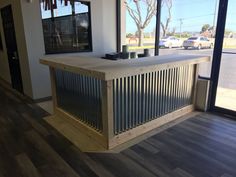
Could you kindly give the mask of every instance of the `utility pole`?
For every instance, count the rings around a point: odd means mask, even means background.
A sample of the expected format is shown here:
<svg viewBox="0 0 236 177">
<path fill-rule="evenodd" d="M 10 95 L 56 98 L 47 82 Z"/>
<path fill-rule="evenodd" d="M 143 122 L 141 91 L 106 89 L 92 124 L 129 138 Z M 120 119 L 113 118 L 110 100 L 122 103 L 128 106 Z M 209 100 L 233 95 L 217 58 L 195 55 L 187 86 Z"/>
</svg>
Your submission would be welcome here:
<svg viewBox="0 0 236 177">
<path fill-rule="evenodd" d="M 215 4 L 214 15 L 212 29 L 212 37 L 213 37 L 215 33 L 216 23 L 217 10 L 218 4 L 218 0 L 215 0 Z"/>
<path fill-rule="evenodd" d="M 181 18 L 179 19 L 180 23 L 180 39 L 181 37 L 182 29 L 183 19 Z"/>
</svg>

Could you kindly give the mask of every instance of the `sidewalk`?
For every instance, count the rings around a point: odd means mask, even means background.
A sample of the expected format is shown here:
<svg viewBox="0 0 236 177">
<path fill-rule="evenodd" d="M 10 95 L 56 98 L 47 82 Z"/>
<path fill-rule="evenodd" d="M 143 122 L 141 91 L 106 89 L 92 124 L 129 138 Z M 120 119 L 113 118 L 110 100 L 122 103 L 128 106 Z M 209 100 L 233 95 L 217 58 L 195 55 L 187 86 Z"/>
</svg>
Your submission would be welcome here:
<svg viewBox="0 0 236 177">
<path fill-rule="evenodd" d="M 228 109 L 235 111 L 236 111 L 236 90 L 224 88 L 220 88 L 220 86 L 217 91 L 216 106 Z"/>
</svg>

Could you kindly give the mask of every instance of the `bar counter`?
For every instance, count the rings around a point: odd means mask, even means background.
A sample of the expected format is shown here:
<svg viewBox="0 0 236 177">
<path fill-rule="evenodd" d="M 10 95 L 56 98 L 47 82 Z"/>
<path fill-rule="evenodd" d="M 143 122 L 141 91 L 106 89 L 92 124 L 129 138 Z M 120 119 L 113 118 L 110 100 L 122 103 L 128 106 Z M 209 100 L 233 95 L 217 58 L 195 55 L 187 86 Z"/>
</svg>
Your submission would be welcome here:
<svg viewBox="0 0 236 177">
<path fill-rule="evenodd" d="M 59 117 L 68 122 L 90 138 L 80 143 L 93 141 L 108 150 L 133 139 L 169 122 L 174 120 L 183 115 L 194 110 L 196 90 L 196 86 L 198 75 L 198 67 L 200 63 L 210 61 L 210 56 L 192 55 L 167 55 L 165 56 L 157 56 L 134 59 L 118 60 L 114 61 L 90 57 L 49 56 L 40 60 L 41 64 L 48 65 L 50 69 L 54 109 L 54 118 Z M 96 150 L 96 144 L 92 150 Z"/>
<path fill-rule="evenodd" d="M 48 57 L 40 60 L 41 64 L 44 64 L 54 68 L 56 68 L 71 72 L 82 74 L 93 77 L 103 80 L 110 80 L 118 78 L 130 76 L 138 74 L 143 74 L 147 72 L 150 72 L 163 69 L 166 69 L 170 67 L 176 66 L 176 67 L 189 64 L 196 64 L 210 61 L 210 56 L 192 55 L 163 55 L 165 56 L 148 57 L 144 58 L 116 60 L 107 60 L 99 58 L 87 57 L 68 57 L 64 56 Z"/>
</svg>

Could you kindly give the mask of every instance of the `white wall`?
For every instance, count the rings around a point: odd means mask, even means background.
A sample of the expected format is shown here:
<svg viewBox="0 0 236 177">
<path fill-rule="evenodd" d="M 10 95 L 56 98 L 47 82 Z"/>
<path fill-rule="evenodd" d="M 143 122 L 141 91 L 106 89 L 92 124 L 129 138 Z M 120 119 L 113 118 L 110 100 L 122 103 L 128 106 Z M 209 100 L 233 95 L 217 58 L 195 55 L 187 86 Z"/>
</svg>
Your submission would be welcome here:
<svg viewBox="0 0 236 177">
<path fill-rule="evenodd" d="M 45 51 L 44 46 L 42 26 L 41 16 L 39 2 L 35 0 L 33 3 L 29 3 L 24 0 L 21 0 L 25 31 L 30 69 L 33 91 L 33 98 L 37 99 L 50 96 L 51 92 L 50 81 L 48 69 L 47 67 L 39 64 L 39 58 L 43 58 Z M 84 53 L 80 53 L 64 54 L 65 56 L 70 55 L 92 56 L 96 56 L 100 57 L 109 52 L 115 52 L 116 50 L 116 0 L 97 0 L 95 1 L 91 1 L 91 16 L 92 32 L 93 52 Z"/>
<path fill-rule="evenodd" d="M 6 3 L 12 3 L 13 7 L 14 17 L 15 22 L 18 29 L 16 29 L 17 37 L 17 41 L 19 48 L 19 53 L 21 61 L 23 84 L 24 82 L 24 92 L 29 96 L 34 99 L 38 99 L 46 97 L 51 96 L 51 90 L 49 74 L 47 67 L 39 64 L 39 58 L 43 57 L 45 52 L 44 45 L 43 36 L 41 15 L 39 3 L 39 0 L 34 0 L 33 3 L 28 3 L 27 0 L 5 0 L 1 0 L 0 7 L 3 7 L 4 5 L 3 1 Z M 83 53 L 63 54 L 66 55 L 96 56 L 100 57 L 109 52 L 116 52 L 116 0 L 91 0 L 91 18 L 92 30 L 93 52 Z M 0 58 L 2 55 L 4 59 L 0 63 L 4 69 L 1 69 L 0 76 L 5 80 L 9 81 L 10 76 L 9 71 L 6 66 L 8 66 L 6 55 L 6 53 L 0 53 Z"/>
<path fill-rule="evenodd" d="M 103 8 L 102 12 L 103 12 L 102 16 L 104 17 L 103 20 L 103 39 L 101 42 L 103 43 L 104 47 L 104 53 L 108 53 L 112 51 L 116 52 L 116 38 L 117 34 L 116 17 L 116 0 L 103 0 Z"/>
<path fill-rule="evenodd" d="M 33 99 L 37 99 L 50 96 L 51 95 L 51 91 L 48 67 L 44 66 L 39 63 L 39 58 L 43 57 L 45 52 L 44 45 L 43 35 L 42 24 L 40 9 L 40 5 L 38 1 L 33 1 L 33 3 L 29 3 L 25 0 L 21 0 L 21 4 L 23 19 L 25 36 L 26 38 L 27 52 L 29 61 L 30 69 L 31 80 L 33 91 Z"/>
</svg>

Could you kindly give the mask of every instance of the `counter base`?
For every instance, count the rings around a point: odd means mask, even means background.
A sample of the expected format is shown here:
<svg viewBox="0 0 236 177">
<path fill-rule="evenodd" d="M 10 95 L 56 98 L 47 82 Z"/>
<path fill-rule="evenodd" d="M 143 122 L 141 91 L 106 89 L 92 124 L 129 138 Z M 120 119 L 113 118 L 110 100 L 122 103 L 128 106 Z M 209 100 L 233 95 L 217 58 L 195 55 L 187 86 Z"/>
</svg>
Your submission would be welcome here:
<svg viewBox="0 0 236 177">
<path fill-rule="evenodd" d="M 103 145 L 99 144 L 93 136 L 89 136 L 79 129 L 77 125 L 78 123 L 77 121 L 73 122 L 73 120 L 68 121 L 68 116 L 62 117 L 62 115 L 55 115 L 43 118 L 44 120 L 54 128 L 83 152 L 109 153 L 117 153 L 155 134 L 161 131 L 161 129 L 159 130 L 157 129 L 163 126 L 167 128 L 172 126 L 184 119 L 187 119 L 182 117 L 194 111 L 194 106 L 190 105 L 185 107 L 181 109 L 165 115 L 159 118 L 142 125 L 116 136 L 109 140 L 108 144 L 110 145 L 106 149 Z"/>
<path fill-rule="evenodd" d="M 54 116 L 49 116 L 44 118 L 44 120 L 54 128 L 60 133 L 67 139 L 71 142 L 82 151 L 85 152 L 102 152 L 106 151 L 106 148 L 99 144 L 90 137 L 86 135 L 76 127 L 74 125 L 67 121 L 63 118 L 57 115 L 52 115 Z"/>
</svg>

